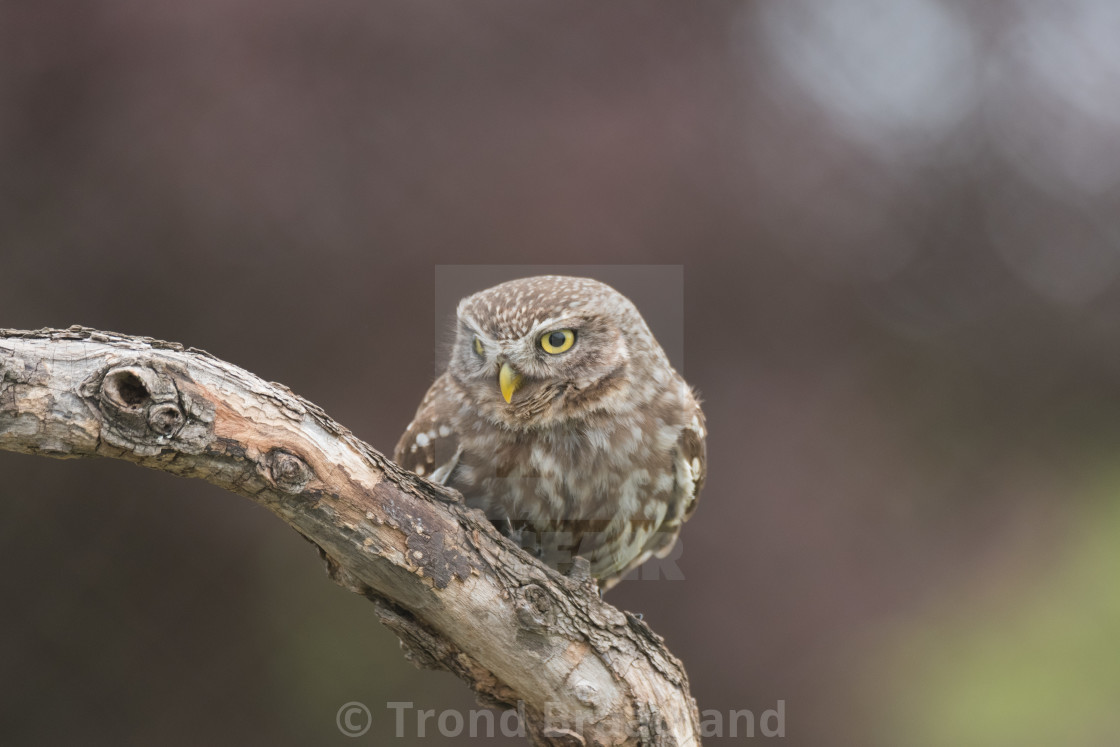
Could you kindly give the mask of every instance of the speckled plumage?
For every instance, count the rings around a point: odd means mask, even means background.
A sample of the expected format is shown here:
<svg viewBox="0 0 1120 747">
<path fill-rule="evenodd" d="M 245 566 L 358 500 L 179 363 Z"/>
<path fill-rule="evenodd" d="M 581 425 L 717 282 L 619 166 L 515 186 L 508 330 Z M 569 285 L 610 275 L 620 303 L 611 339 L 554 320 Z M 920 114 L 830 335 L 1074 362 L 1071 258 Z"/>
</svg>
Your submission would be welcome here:
<svg viewBox="0 0 1120 747">
<path fill-rule="evenodd" d="M 705 422 L 695 395 L 671 365 L 632 302 L 607 285 L 587 278 L 543 276 L 510 281 L 463 299 L 458 306 L 458 329 L 447 371 L 434 382 L 396 448 L 395 460 L 406 468 L 460 490 L 468 504 L 482 509 L 497 526 L 555 567 L 566 570 L 575 554 L 589 559 L 592 574 L 605 590 L 652 555 L 663 557 L 673 548 L 682 524 L 693 512 L 705 473 Z M 564 353 L 549 354 L 542 348 L 541 337 L 562 329 L 574 330 L 575 343 Z M 518 373 L 520 384 L 507 404 L 499 385 L 499 369 L 505 362 Z"/>
</svg>

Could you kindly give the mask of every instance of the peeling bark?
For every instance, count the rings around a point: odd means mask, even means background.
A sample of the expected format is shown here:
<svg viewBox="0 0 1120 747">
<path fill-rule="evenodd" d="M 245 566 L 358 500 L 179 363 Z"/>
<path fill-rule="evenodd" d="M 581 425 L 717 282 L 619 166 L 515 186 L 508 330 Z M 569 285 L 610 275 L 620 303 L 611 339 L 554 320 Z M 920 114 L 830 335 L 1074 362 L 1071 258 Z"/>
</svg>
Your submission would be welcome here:
<svg viewBox="0 0 1120 747">
<path fill-rule="evenodd" d="M 319 547 L 333 581 L 370 599 L 380 620 L 398 635 L 409 659 L 421 667 L 449 670 L 467 682 L 485 706 L 521 707 L 532 742 L 543 745 L 699 745 L 698 716 L 683 667 L 645 623 L 600 601 L 594 583 L 576 574 L 565 578 L 504 540 L 481 513 L 466 507 L 457 493 L 403 470 L 282 385 L 268 382 L 202 351 L 167 342 L 72 327 L 68 330 L 0 331 L 0 449 L 61 458 L 112 457 L 186 477 L 200 478 L 262 504 Z"/>
</svg>

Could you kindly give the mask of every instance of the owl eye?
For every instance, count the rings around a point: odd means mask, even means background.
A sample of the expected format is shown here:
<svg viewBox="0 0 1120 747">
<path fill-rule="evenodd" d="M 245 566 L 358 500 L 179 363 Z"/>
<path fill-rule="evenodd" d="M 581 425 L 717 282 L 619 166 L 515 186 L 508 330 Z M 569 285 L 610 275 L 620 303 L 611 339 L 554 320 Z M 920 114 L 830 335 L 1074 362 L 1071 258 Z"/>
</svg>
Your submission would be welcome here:
<svg viewBox="0 0 1120 747">
<path fill-rule="evenodd" d="M 546 352 L 550 354 L 559 354 L 565 352 L 571 348 L 575 342 L 576 336 L 575 331 L 570 329 L 563 329 L 545 333 L 539 340 L 541 348 Z"/>
<path fill-rule="evenodd" d="M 484 350 L 482 342 L 479 337 L 475 336 L 473 340 L 473 348 L 475 352 L 480 356 L 484 354 Z"/>
</svg>

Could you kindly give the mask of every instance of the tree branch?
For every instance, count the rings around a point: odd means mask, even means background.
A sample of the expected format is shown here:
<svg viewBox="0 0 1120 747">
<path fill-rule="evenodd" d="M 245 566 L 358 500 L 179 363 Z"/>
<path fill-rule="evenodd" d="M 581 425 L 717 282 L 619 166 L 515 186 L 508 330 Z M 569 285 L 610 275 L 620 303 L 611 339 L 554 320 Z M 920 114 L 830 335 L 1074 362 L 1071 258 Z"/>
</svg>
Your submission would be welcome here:
<svg viewBox="0 0 1120 747">
<path fill-rule="evenodd" d="M 531 740 L 543 745 L 699 745 L 699 722 L 683 666 L 643 622 L 600 601 L 593 582 L 561 576 L 503 539 L 481 513 L 464 506 L 458 494 L 403 470 L 281 384 L 270 383 L 202 351 L 164 342 L 74 327 L 68 330 L 0 331 L 0 449 L 60 458 L 112 457 L 186 477 L 197 477 L 262 504 L 319 547 L 334 581 L 372 600 L 379 618 L 399 636 L 408 656 L 418 666 L 450 670 L 467 682 L 487 706 L 522 707 Z"/>
</svg>

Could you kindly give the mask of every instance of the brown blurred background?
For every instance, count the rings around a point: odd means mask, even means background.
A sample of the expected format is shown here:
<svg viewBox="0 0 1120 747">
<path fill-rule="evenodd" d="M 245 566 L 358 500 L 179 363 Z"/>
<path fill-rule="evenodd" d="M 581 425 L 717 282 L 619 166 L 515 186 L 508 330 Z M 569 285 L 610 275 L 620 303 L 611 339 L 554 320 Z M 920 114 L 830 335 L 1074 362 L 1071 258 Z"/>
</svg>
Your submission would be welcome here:
<svg viewBox="0 0 1120 747">
<path fill-rule="evenodd" d="M 1116 460 L 1120 424 L 1120 7 L 1108 0 L 968 4 L 923 0 L 616 2 L 270 0 L 38 2 L 0 4 L 0 327 L 84 325 L 184 342 L 293 387 L 380 449 L 391 450 L 433 375 L 437 265 L 683 265 L 684 369 L 704 398 L 710 426 L 710 476 L 700 509 L 683 534 L 682 580 L 624 584 L 607 599 L 642 614 L 687 666 L 700 709 L 718 712 L 727 736 L 730 710 L 785 707 L 786 745 L 1105 745 L 1120 741 L 1120 514 Z M 449 675 L 413 670 L 365 602 L 329 583 L 312 548 L 264 510 L 209 486 L 111 461 L 66 462 L 0 453 L 0 744 L 353 744 L 334 725 L 339 705 L 360 700 L 374 716 L 365 744 L 454 744 L 431 723 L 421 740 L 411 711 L 398 741 L 390 701 L 436 710 L 476 708 L 465 687 Z"/>
</svg>

